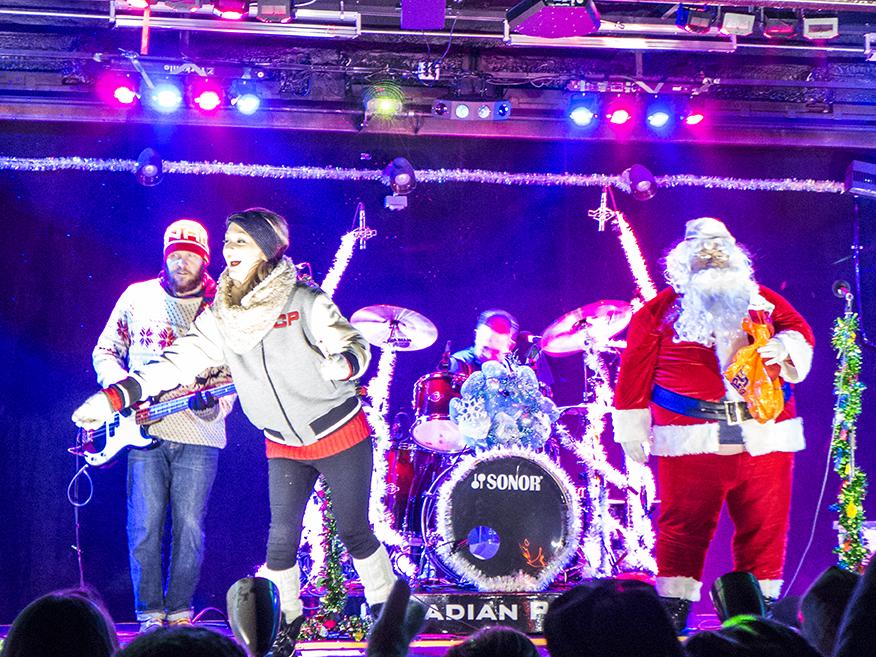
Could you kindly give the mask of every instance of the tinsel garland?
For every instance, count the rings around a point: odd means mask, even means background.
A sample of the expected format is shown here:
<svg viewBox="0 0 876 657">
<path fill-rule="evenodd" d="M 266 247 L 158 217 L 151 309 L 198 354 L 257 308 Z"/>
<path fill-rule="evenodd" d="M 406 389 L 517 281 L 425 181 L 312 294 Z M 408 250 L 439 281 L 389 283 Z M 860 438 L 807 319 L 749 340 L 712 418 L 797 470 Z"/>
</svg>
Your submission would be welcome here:
<svg viewBox="0 0 876 657">
<path fill-rule="evenodd" d="M 387 505 L 388 495 L 388 455 L 393 445 L 388 424 L 386 420 L 388 409 L 389 391 L 393 376 L 397 355 L 397 351 L 390 349 L 381 349 L 377 372 L 368 383 L 367 388 L 370 404 L 365 405 L 364 409 L 374 433 L 375 443 L 371 495 L 369 506 L 369 517 L 377 537 L 384 545 L 394 548 L 392 555 L 396 569 L 408 578 L 414 577 L 416 566 L 405 551 L 407 540 L 403 535 L 393 529 L 394 519 Z"/>
<path fill-rule="evenodd" d="M 166 174 L 205 175 L 226 175 L 259 178 L 369 182 L 380 182 L 382 175 L 381 170 L 333 167 L 287 166 L 218 162 L 162 161 L 162 170 Z M 416 180 L 421 183 L 470 183 L 512 186 L 591 187 L 613 187 L 629 193 L 628 182 L 620 175 L 559 173 L 512 173 L 499 171 L 458 169 L 415 170 Z M 836 181 L 788 178 L 780 179 L 749 179 L 678 174 L 655 177 L 658 187 L 696 187 L 742 191 L 793 191 L 840 194 L 844 192 L 844 183 Z M 0 156 L 0 170 L 39 172 L 74 170 L 93 172 L 109 172 L 134 173 L 137 167 L 136 160 L 71 157 L 28 158 Z"/>
<path fill-rule="evenodd" d="M 303 641 L 342 637 L 350 637 L 357 641 L 362 640 L 366 635 L 371 622 L 357 615 L 344 615 L 343 611 L 347 596 L 345 577 L 341 566 L 344 550 L 337 533 L 336 521 L 333 513 L 330 490 L 323 481 L 318 494 L 322 515 L 325 520 L 325 531 L 323 535 L 323 548 L 327 554 L 323 570 L 313 583 L 318 588 L 324 590 L 319 608 L 315 614 L 304 621 L 298 639 Z"/>
<path fill-rule="evenodd" d="M 619 240 L 637 287 L 638 294 L 646 301 L 656 296 L 657 292 L 655 285 L 650 275 L 635 234 L 622 212 L 616 212 L 613 224 L 618 233 Z"/>
<path fill-rule="evenodd" d="M 834 550 L 838 557 L 838 566 L 850 571 L 861 572 L 869 553 L 862 540 L 862 529 L 865 518 L 863 504 L 867 486 L 867 476 L 854 462 L 857 417 L 861 412 L 861 399 L 865 386 L 859 379 L 862 360 L 861 350 L 857 342 L 859 321 L 856 313 L 847 310 L 844 315 L 835 321 L 832 337 L 832 345 L 837 353 L 838 365 L 834 380 L 835 401 L 831 450 L 835 470 L 842 480 L 837 502 L 831 509 L 838 512 L 839 544 Z"/>
<path fill-rule="evenodd" d="M 611 411 L 614 396 L 607 367 L 601 353 L 595 349 L 584 353 L 586 367 L 590 372 L 590 382 L 595 400 L 584 405 L 587 421 L 584 436 L 576 441 L 560 422 L 557 432 L 562 445 L 574 453 L 587 472 L 590 522 L 581 545 L 587 562 L 584 574 L 588 577 L 606 577 L 615 574 L 616 564 L 609 562 L 612 535 L 620 535 L 623 539 L 625 558 L 624 568 L 656 572 L 653 550 L 655 538 L 652 523 L 642 499 L 653 500 L 655 487 L 653 475 L 649 467 L 628 463 L 626 476 L 609 464 L 602 443 L 602 437 L 606 427 L 606 418 Z M 605 481 L 627 493 L 627 515 L 625 524 L 619 523 L 609 512 Z"/>
<path fill-rule="evenodd" d="M 325 277 L 321 285 L 321 289 L 330 297 L 333 297 L 343 275 L 353 255 L 357 240 L 359 239 L 358 231 L 351 231 L 342 236 L 340 245 L 337 251 L 331 267 Z"/>
</svg>

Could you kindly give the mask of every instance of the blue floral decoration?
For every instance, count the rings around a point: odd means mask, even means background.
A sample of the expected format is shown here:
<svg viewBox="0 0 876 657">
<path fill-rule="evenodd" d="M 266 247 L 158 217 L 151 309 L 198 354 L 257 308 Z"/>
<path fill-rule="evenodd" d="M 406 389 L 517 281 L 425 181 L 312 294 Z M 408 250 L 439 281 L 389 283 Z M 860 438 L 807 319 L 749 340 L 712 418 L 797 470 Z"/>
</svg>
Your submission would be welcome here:
<svg viewBox="0 0 876 657">
<path fill-rule="evenodd" d="M 560 414 L 554 402 L 541 393 L 536 375 L 530 367 L 512 363 L 508 367 L 496 361 L 489 361 L 482 366 L 481 371 L 473 373 L 461 386 L 461 396 L 450 401 L 450 418 L 458 424 L 467 444 L 477 450 L 485 450 L 497 447 L 522 447 L 537 449 L 543 446 L 551 434 L 552 426 Z"/>
</svg>

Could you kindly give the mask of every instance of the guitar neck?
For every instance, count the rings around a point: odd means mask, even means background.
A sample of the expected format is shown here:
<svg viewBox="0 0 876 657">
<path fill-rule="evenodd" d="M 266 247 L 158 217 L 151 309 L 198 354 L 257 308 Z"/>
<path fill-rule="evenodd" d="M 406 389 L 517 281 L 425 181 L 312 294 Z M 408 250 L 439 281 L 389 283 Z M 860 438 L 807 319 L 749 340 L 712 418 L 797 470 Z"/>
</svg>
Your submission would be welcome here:
<svg viewBox="0 0 876 657">
<path fill-rule="evenodd" d="M 162 402 L 153 405 L 136 411 L 135 416 L 135 422 L 139 425 L 155 422 L 169 415 L 189 409 L 189 401 L 199 393 L 193 393 Z M 237 392 L 233 383 L 229 383 L 200 391 L 200 393 L 207 392 L 214 397 L 218 398 Z"/>
</svg>

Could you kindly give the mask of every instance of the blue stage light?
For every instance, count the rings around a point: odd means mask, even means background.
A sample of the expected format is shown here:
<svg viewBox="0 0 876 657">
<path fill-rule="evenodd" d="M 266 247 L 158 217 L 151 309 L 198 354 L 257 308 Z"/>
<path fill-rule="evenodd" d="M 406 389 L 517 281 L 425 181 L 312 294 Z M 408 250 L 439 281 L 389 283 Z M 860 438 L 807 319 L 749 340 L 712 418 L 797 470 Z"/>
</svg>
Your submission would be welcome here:
<svg viewBox="0 0 876 657">
<path fill-rule="evenodd" d="M 147 96 L 149 105 L 155 110 L 161 113 L 169 114 L 177 111 L 181 106 L 183 102 L 183 94 L 180 86 L 169 81 L 156 83 L 152 88 L 148 90 Z"/>
<path fill-rule="evenodd" d="M 251 93 L 245 93 L 232 100 L 232 104 L 240 113 L 248 116 L 253 114 L 258 111 L 261 105 L 261 100 L 258 95 Z"/>
<path fill-rule="evenodd" d="M 666 110 L 656 110 L 648 113 L 647 121 L 650 126 L 654 128 L 663 128 L 670 122 L 671 116 Z"/>
<path fill-rule="evenodd" d="M 648 106 L 645 121 L 649 128 L 657 132 L 666 132 L 672 129 L 676 122 L 678 113 L 676 103 L 674 99 L 661 97 L 657 97 L 650 102 Z"/>
<path fill-rule="evenodd" d="M 567 110 L 567 115 L 574 124 L 580 127 L 587 127 L 593 124 L 597 118 L 596 105 L 596 99 L 579 94 L 575 94 L 570 100 Z"/>
</svg>

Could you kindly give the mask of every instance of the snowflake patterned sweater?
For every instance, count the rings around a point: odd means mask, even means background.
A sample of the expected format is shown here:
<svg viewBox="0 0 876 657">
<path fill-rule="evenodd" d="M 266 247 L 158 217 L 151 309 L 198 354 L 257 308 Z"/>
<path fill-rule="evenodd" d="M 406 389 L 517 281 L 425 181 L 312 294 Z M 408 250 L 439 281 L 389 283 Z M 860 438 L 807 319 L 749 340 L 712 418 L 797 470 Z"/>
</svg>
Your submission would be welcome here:
<svg viewBox="0 0 876 657">
<path fill-rule="evenodd" d="M 93 362 L 99 384 L 104 387 L 125 379 L 129 373 L 154 360 L 179 337 L 187 333 L 202 303 L 202 296 L 178 298 L 167 293 L 157 278 L 130 285 L 118 300 L 93 352 Z M 173 442 L 211 446 L 223 449 L 226 443 L 224 418 L 233 406 L 235 395 L 219 398 L 219 404 L 203 411 L 186 410 L 169 416 L 149 428 L 149 434 Z M 176 397 L 190 392 L 228 382 L 229 376 L 226 368 L 213 368 L 202 373 L 193 386 L 182 386 L 162 396 L 161 400 Z"/>
</svg>

